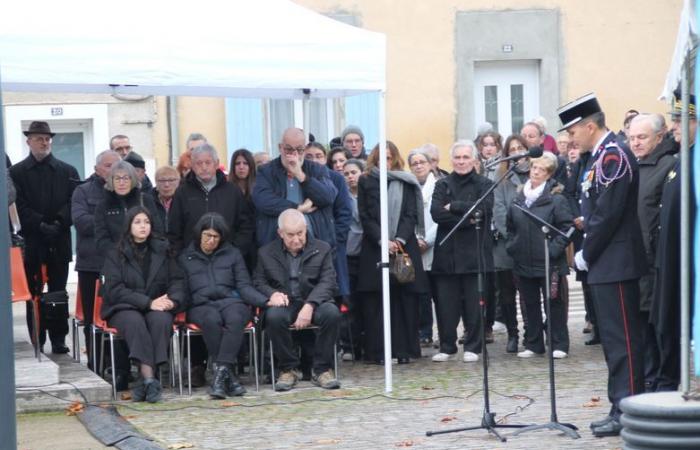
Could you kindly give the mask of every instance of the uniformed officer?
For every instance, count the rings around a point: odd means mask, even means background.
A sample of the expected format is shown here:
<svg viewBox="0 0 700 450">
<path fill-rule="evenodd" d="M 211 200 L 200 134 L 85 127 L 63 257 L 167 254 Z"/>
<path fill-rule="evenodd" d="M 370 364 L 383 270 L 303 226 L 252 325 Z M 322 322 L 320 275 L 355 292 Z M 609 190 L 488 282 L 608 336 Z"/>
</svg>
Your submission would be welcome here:
<svg viewBox="0 0 700 450">
<path fill-rule="evenodd" d="M 558 114 L 572 141 L 578 144 L 582 150 L 590 150 L 591 155 L 585 166 L 581 184 L 584 237 L 581 250 L 576 253 L 575 260 L 578 269 L 588 271 L 587 280 L 590 285 L 598 321 L 598 329 L 608 368 L 608 396 L 612 405 L 609 415 L 604 419 L 591 424 L 592 433 L 598 437 L 619 435 L 621 429 L 619 404 L 624 397 L 644 392 L 642 325 L 639 312 L 639 279 L 646 271 L 646 259 L 637 212 L 638 182 L 638 170 L 635 157 L 628 148 L 616 142 L 616 135 L 606 128 L 605 117 L 594 94 L 588 94 L 560 108 Z"/>
</svg>

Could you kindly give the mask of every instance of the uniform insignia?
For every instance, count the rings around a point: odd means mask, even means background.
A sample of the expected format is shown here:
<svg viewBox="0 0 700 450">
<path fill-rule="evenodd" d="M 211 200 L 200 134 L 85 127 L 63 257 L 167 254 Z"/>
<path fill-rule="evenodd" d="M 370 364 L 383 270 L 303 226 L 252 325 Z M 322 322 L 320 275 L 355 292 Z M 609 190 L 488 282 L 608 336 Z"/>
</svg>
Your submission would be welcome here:
<svg viewBox="0 0 700 450">
<path fill-rule="evenodd" d="M 671 170 L 668 174 L 667 177 L 666 182 L 670 182 L 675 178 L 677 174 L 675 170 Z"/>
</svg>

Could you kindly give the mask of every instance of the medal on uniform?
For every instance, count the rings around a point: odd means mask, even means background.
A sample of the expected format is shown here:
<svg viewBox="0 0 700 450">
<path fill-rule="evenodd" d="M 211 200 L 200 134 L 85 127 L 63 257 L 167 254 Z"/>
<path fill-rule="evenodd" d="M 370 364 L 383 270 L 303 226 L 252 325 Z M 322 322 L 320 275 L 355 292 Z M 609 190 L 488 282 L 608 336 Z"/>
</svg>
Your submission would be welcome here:
<svg viewBox="0 0 700 450">
<path fill-rule="evenodd" d="M 589 169 L 584 178 L 585 178 L 581 185 L 582 186 L 582 190 L 587 199 L 590 197 L 589 189 L 590 191 L 594 178 L 594 171 L 591 169 Z"/>
</svg>

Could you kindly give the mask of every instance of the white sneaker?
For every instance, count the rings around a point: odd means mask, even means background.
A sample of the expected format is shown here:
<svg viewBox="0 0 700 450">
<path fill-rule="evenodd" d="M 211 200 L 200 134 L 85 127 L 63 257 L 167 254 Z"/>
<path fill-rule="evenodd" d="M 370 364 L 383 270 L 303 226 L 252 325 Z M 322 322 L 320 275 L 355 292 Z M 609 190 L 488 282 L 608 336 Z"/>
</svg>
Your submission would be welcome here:
<svg viewBox="0 0 700 450">
<path fill-rule="evenodd" d="M 506 327 L 504 323 L 497 321 L 495 321 L 492 327 L 492 331 L 495 333 L 503 333 L 506 331 Z"/>
<path fill-rule="evenodd" d="M 565 352 L 560 350 L 554 350 L 553 353 L 553 358 L 556 359 L 563 359 L 567 357 L 569 355 Z"/>
<path fill-rule="evenodd" d="M 432 361 L 435 362 L 444 362 L 452 360 L 454 360 L 456 355 L 454 354 L 449 354 L 440 352 L 434 355 L 433 354 Z"/>
<path fill-rule="evenodd" d="M 463 362 L 467 363 L 470 362 L 477 362 L 479 359 L 479 355 L 472 352 L 464 352 L 463 357 Z"/>
<path fill-rule="evenodd" d="M 516 355 L 520 358 L 530 358 L 534 356 L 535 354 L 534 352 L 528 349 L 525 350 L 520 352 Z"/>
<path fill-rule="evenodd" d="M 346 352 L 342 354 L 342 361 L 353 361 L 353 354 L 350 352 Z"/>
</svg>

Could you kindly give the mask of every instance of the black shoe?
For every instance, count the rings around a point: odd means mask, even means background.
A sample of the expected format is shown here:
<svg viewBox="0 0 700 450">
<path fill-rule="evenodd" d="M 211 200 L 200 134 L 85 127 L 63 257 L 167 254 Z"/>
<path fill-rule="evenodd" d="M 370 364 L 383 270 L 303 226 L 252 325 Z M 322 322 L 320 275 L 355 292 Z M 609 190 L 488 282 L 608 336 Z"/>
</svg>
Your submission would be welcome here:
<svg viewBox="0 0 700 450">
<path fill-rule="evenodd" d="M 608 424 L 609 422 L 613 420 L 613 416 L 607 415 L 604 419 L 592 422 L 589 427 L 592 431 L 595 428 Z"/>
<path fill-rule="evenodd" d="M 606 437 L 619 436 L 622 429 L 623 428 L 619 421 L 615 419 L 611 419 L 607 424 L 597 427 L 593 428 L 592 432 L 594 436 L 599 437 Z"/>
<path fill-rule="evenodd" d="M 243 396 L 247 392 L 246 388 L 242 386 L 236 377 L 229 371 L 228 377 L 225 390 L 227 396 L 231 397 L 238 396 Z"/>
<path fill-rule="evenodd" d="M 63 343 L 55 343 L 57 344 L 52 343 L 52 353 L 55 354 L 66 354 L 70 351 L 68 347 Z"/>
<path fill-rule="evenodd" d="M 506 348 L 507 353 L 517 353 L 518 351 L 518 342 L 519 344 L 518 336 L 509 336 Z"/>
<path fill-rule="evenodd" d="M 147 388 L 143 381 L 139 381 L 131 390 L 131 400 L 135 402 L 141 402 L 145 401 Z"/>
<path fill-rule="evenodd" d="M 155 378 L 149 378 L 144 381 L 145 393 L 145 400 L 150 403 L 154 403 L 159 402 L 162 398 L 162 386 L 159 380 Z"/>
<path fill-rule="evenodd" d="M 191 368 L 191 383 L 192 387 L 203 387 L 206 383 L 206 367 L 202 365 L 196 365 Z"/>
<path fill-rule="evenodd" d="M 494 342 L 494 338 L 493 331 L 491 330 L 486 330 L 484 336 L 485 341 L 487 344 L 492 343 Z"/>
<path fill-rule="evenodd" d="M 131 375 L 127 372 L 123 372 L 119 371 L 116 375 L 116 390 L 119 391 L 124 391 L 128 389 L 129 385 L 129 375 Z"/>
<path fill-rule="evenodd" d="M 593 335 L 593 337 L 584 343 L 588 346 L 593 345 L 598 345 L 602 343 L 597 335 Z"/>
<path fill-rule="evenodd" d="M 210 388 L 209 389 L 209 394 L 212 398 L 219 399 L 226 399 L 226 386 L 228 379 L 229 372 L 227 368 L 223 365 L 219 365 L 215 367 L 214 375 L 214 379 Z"/>
<path fill-rule="evenodd" d="M 410 359 L 406 357 L 399 357 L 401 358 L 397 358 L 398 365 L 399 364 L 408 364 L 410 363 Z"/>
</svg>

